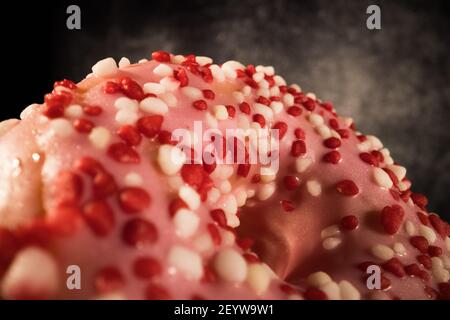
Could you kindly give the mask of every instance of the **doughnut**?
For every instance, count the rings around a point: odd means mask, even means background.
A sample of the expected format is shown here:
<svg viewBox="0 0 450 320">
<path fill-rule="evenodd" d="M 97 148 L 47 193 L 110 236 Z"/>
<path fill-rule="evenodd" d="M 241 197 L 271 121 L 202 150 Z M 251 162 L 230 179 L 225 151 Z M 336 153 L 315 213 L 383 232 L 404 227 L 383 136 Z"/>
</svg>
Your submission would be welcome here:
<svg viewBox="0 0 450 320">
<path fill-rule="evenodd" d="M 217 65 L 208 57 L 157 51 L 135 64 L 123 57 L 118 64 L 112 57 L 97 62 L 85 79 L 78 83 L 65 79 L 57 82 L 41 104 L 33 104 L 24 109 L 19 120 L 13 119 L 0 122 L 0 293 L 1 299 L 268 299 L 341 300 L 450 299 L 450 226 L 436 214 L 427 211 L 427 197 L 413 190 L 405 168 L 393 160 L 389 151 L 376 136 L 360 134 L 351 118 L 338 116 L 333 105 L 305 92 L 296 84 L 290 85 L 269 66 L 244 65 L 232 60 Z"/>
</svg>

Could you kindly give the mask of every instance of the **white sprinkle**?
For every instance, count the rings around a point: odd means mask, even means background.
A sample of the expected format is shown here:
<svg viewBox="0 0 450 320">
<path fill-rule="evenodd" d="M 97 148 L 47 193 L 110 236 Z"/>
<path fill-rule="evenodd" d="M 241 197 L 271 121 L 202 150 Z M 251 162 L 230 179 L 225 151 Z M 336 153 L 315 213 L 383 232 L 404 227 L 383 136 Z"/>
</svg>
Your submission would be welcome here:
<svg viewBox="0 0 450 320">
<path fill-rule="evenodd" d="M 140 186 L 143 184 L 143 180 L 142 176 L 138 173 L 134 172 L 130 172 L 124 177 L 124 181 L 125 185 L 130 186 Z"/>
<path fill-rule="evenodd" d="M 198 216 L 193 212 L 189 210 L 183 208 L 178 210 L 173 218 L 173 221 L 177 235 L 181 238 L 188 238 L 194 235 L 198 228 L 200 220 Z"/>
<path fill-rule="evenodd" d="M 306 186 L 308 191 L 312 196 L 316 197 L 320 195 L 322 191 L 321 186 L 321 184 L 316 180 L 310 180 L 306 182 Z"/>
<path fill-rule="evenodd" d="M 387 173 L 382 169 L 377 167 L 373 168 L 373 178 L 377 185 L 382 188 L 390 189 L 393 185 L 393 183 L 391 179 Z"/>
<path fill-rule="evenodd" d="M 186 155 L 182 150 L 175 146 L 165 144 L 160 146 L 158 152 L 157 161 L 162 171 L 167 175 L 174 175 L 180 170 L 184 163 L 186 159 Z"/>
<path fill-rule="evenodd" d="M 279 96 L 280 94 L 280 90 L 278 86 L 272 86 L 274 87 L 270 88 L 270 96 Z"/>
<path fill-rule="evenodd" d="M 143 89 L 144 93 L 148 93 L 158 95 L 163 94 L 165 91 L 165 87 L 159 83 L 148 82 L 143 85 Z"/>
<path fill-rule="evenodd" d="M 416 230 L 414 225 L 411 221 L 407 220 L 409 221 L 406 221 L 405 226 L 405 230 L 409 236 L 411 236 L 415 235 Z"/>
<path fill-rule="evenodd" d="M 344 126 L 349 128 L 353 123 L 354 121 L 352 118 L 348 117 L 341 117 L 341 119 L 343 123 Z"/>
<path fill-rule="evenodd" d="M 59 119 L 51 120 L 50 122 L 50 126 L 53 133 L 58 136 L 63 138 L 71 136 L 74 132 L 74 130 L 71 123 L 66 119 L 61 118 Z"/>
<path fill-rule="evenodd" d="M 200 205 L 200 197 L 198 193 L 192 188 L 190 186 L 184 185 L 186 186 L 182 186 L 179 190 L 179 196 L 188 206 L 191 210 L 197 210 Z"/>
<path fill-rule="evenodd" d="M 384 261 L 391 259 L 394 255 L 394 251 L 392 249 L 385 245 L 377 244 L 379 245 L 374 245 L 371 249 L 371 251 L 372 255 Z"/>
<path fill-rule="evenodd" d="M 273 111 L 273 113 L 278 114 L 283 110 L 283 104 L 281 102 L 277 101 L 272 101 L 270 105 L 270 107 Z"/>
<path fill-rule="evenodd" d="M 93 146 L 99 149 L 103 149 L 106 148 L 109 143 L 111 136 L 110 132 L 107 128 L 103 127 L 94 127 L 88 137 Z"/>
<path fill-rule="evenodd" d="M 37 247 L 28 247 L 20 251 L 15 257 L 2 279 L 1 288 L 1 293 L 4 298 L 9 299 L 20 298 L 16 296 L 19 292 L 30 296 L 37 296 L 50 297 L 57 292 L 59 283 L 59 272 L 57 263 L 53 257 L 46 251 Z M 35 276 L 37 271 L 40 276 Z"/>
<path fill-rule="evenodd" d="M 257 295 L 263 295 L 267 290 L 271 281 L 270 276 L 267 271 L 265 267 L 261 264 L 257 263 L 253 263 L 248 265 L 247 282 Z"/>
<path fill-rule="evenodd" d="M 114 59 L 110 57 L 99 61 L 92 67 L 92 71 L 94 75 L 101 77 L 105 77 L 113 75 L 116 71 L 117 69 L 117 65 Z"/>
<path fill-rule="evenodd" d="M 165 64 L 161 64 L 163 63 L 160 64 L 154 68 L 153 72 L 157 75 L 163 77 L 171 76 L 173 73 L 173 71 L 171 67 Z"/>
<path fill-rule="evenodd" d="M 77 104 L 73 104 L 71 105 L 70 105 L 66 108 L 64 113 L 65 115 L 66 116 L 70 118 L 78 118 L 82 116 L 83 114 L 83 110 L 81 106 Z"/>
<path fill-rule="evenodd" d="M 188 86 L 184 86 L 186 87 L 181 88 L 181 92 L 187 97 L 193 100 L 197 100 L 203 98 L 203 95 L 201 90 L 195 87 Z"/>
<path fill-rule="evenodd" d="M 306 94 L 306 98 L 307 97 L 311 99 L 316 100 L 316 96 L 315 93 L 309 92 Z M 292 86 L 291 84 L 291 87 L 295 85 L 294 83 Z M 298 88 L 300 88 L 299 86 Z"/>
<path fill-rule="evenodd" d="M 445 240 L 445 244 L 448 251 L 450 251 L 450 237 L 446 237 Z"/>
<path fill-rule="evenodd" d="M 243 96 L 249 96 L 251 94 L 251 90 L 252 90 L 250 86 L 246 85 L 242 88 L 241 92 L 245 95 Z"/>
<path fill-rule="evenodd" d="M 419 234 L 427 239 L 430 244 L 431 242 L 431 244 L 435 242 L 437 237 L 436 236 L 436 232 L 435 234 L 434 230 L 427 226 L 422 224 L 420 224 L 419 227 Z"/>
<path fill-rule="evenodd" d="M 234 91 L 232 94 L 237 103 L 240 103 L 244 102 L 244 98 L 245 98 L 242 92 L 238 91 Z"/>
<path fill-rule="evenodd" d="M 311 113 L 308 118 L 309 121 L 313 127 L 316 127 L 324 124 L 324 120 L 323 117 L 318 114 L 314 113 Z"/>
<path fill-rule="evenodd" d="M 167 113 L 169 111 L 168 109 L 168 105 L 161 99 L 153 97 L 147 97 L 140 102 L 140 109 L 146 112 L 159 115 L 163 115 Z"/>
<path fill-rule="evenodd" d="M 180 82 L 173 77 L 171 76 L 166 76 L 160 80 L 160 84 L 164 87 L 166 91 L 170 91 L 171 92 L 175 91 L 179 88 L 180 84 Z"/>
<path fill-rule="evenodd" d="M 340 230 L 338 225 L 331 225 L 331 226 L 324 228 L 321 232 L 321 237 L 322 239 L 337 235 L 340 233 Z"/>
<path fill-rule="evenodd" d="M 212 241 L 211 236 L 209 233 L 204 233 L 194 238 L 193 243 L 194 246 L 196 250 L 200 252 L 204 252 L 208 251 L 212 249 L 214 245 Z"/>
<path fill-rule="evenodd" d="M 54 91 L 57 92 L 63 92 L 61 91 L 69 92 L 69 93 L 73 91 L 69 88 L 62 86 L 58 86 L 54 88 Z"/>
<path fill-rule="evenodd" d="M 450 269 L 450 257 L 448 256 L 442 256 L 443 264 L 444 268 L 449 269 Z"/>
<path fill-rule="evenodd" d="M 236 198 L 237 206 L 240 207 L 244 206 L 246 204 L 247 198 L 247 194 L 244 188 L 237 190 L 234 193 Z"/>
<path fill-rule="evenodd" d="M 259 82 L 263 80 L 264 78 L 264 73 L 262 72 L 258 72 L 254 73 L 252 77 L 254 81 L 258 83 Z"/>
<path fill-rule="evenodd" d="M 247 264 L 245 260 L 239 253 L 232 249 L 225 249 L 220 251 L 216 257 L 214 263 L 215 269 L 220 278 L 228 282 L 239 283 L 243 282 L 246 278 L 247 274 Z"/>
<path fill-rule="evenodd" d="M 283 102 L 286 107 L 289 107 L 293 105 L 295 101 L 294 100 L 294 96 L 292 94 L 286 93 L 283 97 Z"/>
<path fill-rule="evenodd" d="M 211 114 L 210 113 L 206 113 L 205 116 L 206 123 L 209 128 L 213 128 L 214 129 L 218 128 L 218 120 Z"/>
<path fill-rule="evenodd" d="M 276 184 L 273 182 L 265 184 L 264 184 L 259 188 L 258 193 L 258 199 L 262 201 L 269 199 L 274 193 L 276 189 Z"/>
<path fill-rule="evenodd" d="M 224 120 L 228 119 L 228 113 L 227 108 L 223 105 L 216 105 L 212 107 L 212 111 L 216 119 L 220 121 L 220 120 Z"/>
<path fill-rule="evenodd" d="M 140 64 L 147 62 L 148 62 L 148 59 L 142 58 L 144 59 L 141 59 L 137 62 Z"/>
<path fill-rule="evenodd" d="M 223 209 L 227 219 L 227 224 L 231 227 L 235 227 L 239 226 L 240 222 L 238 216 L 237 218 L 236 213 L 238 208 L 236 199 L 234 195 L 227 195 L 224 199 L 222 203 L 221 208 Z"/>
<path fill-rule="evenodd" d="M 308 285 L 312 286 L 317 288 L 326 284 L 332 281 L 331 277 L 326 273 L 321 271 L 319 271 L 309 275 L 306 280 Z"/>
<path fill-rule="evenodd" d="M 360 292 L 348 281 L 344 280 L 339 282 L 339 285 L 341 296 L 343 300 L 360 300 L 361 298 Z"/>
<path fill-rule="evenodd" d="M 224 194 L 231 192 L 232 188 L 232 186 L 229 180 L 225 180 L 221 182 L 219 186 L 220 191 Z"/>
<path fill-rule="evenodd" d="M 181 64 L 184 60 L 185 62 L 185 57 L 182 55 L 172 55 L 171 58 L 171 62 L 174 64 Z"/>
<path fill-rule="evenodd" d="M 225 75 L 223 71 L 218 65 L 214 64 L 209 67 L 210 71 L 211 69 L 211 73 L 213 77 L 213 78 L 219 82 L 221 82 L 225 81 Z"/>
<path fill-rule="evenodd" d="M 340 288 L 338 284 L 335 282 L 331 281 L 320 287 L 320 291 L 321 289 L 327 296 L 329 300 L 341 300 Z"/>
<path fill-rule="evenodd" d="M 315 129 L 320 136 L 324 139 L 330 138 L 331 136 L 331 132 L 330 128 L 326 125 L 320 125 L 315 128 Z"/>
<path fill-rule="evenodd" d="M 290 88 L 292 88 L 299 92 L 302 92 L 302 90 L 300 86 L 298 84 L 294 83 L 290 85 Z M 308 95 L 312 94 L 310 93 L 305 94 L 309 97 L 313 98 L 314 100 L 315 98 L 315 94 L 314 97 L 308 96 Z"/>
<path fill-rule="evenodd" d="M 124 57 L 122 57 L 119 61 L 120 62 L 118 64 L 119 68 L 124 68 L 130 65 L 130 60 L 128 58 Z"/>
<path fill-rule="evenodd" d="M 282 86 L 286 85 L 286 81 L 281 76 L 277 75 L 275 75 L 274 78 L 275 84 L 278 86 Z"/>
<path fill-rule="evenodd" d="M 378 150 L 384 147 L 383 146 L 383 145 L 379 139 L 375 136 L 371 135 L 367 135 L 366 137 L 369 142 L 370 140 L 371 145 L 373 149 Z"/>
<path fill-rule="evenodd" d="M 329 250 L 331 250 L 337 247 L 342 242 L 341 239 L 337 238 L 335 238 L 331 237 L 324 240 L 322 244 L 324 249 Z"/>
<path fill-rule="evenodd" d="M 168 257 L 168 261 L 170 266 L 171 266 L 184 275 L 187 279 L 192 280 L 200 280 L 203 275 L 203 269 L 202 260 L 199 254 L 186 248 L 179 246 L 174 246 L 170 251 Z"/>
<path fill-rule="evenodd" d="M 399 181 L 403 180 L 403 179 L 406 175 L 407 170 L 406 169 L 406 168 L 399 165 L 388 165 L 387 167 L 396 175 Z"/>
<path fill-rule="evenodd" d="M 173 94 L 169 92 L 167 93 L 168 92 L 161 94 L 159 97 L 170 107 L 176 107 L 178 102 L 177 99 L 174 94 Z"/>
<path fill-rule="evenodd" d="M 138 103 L 136 100 L 125 97 L 121 97 L 117 99 L 116 99 L 114 103 L 114 106 L 118 109 L 124 109 L 133 111 L 137 111 L 138 109 L 139 104 Z"/>
<path fill-rule="evenodd" d="M 309 157 L 305 157 L 307 158 L 297 158 L 296 163 L 296 170 L 298 173 L 302 173 L 306 171 L 312 163 L 312 159 Z"/>
<path fill-rule="evenodd" d="M 214 188 L 214 187 L 210 189 L 207 194 L 207 202 L 210 204 L 215 204 L 219 199 L 221 195 L 220 191 L 216 188 Z"/>
<path fill-rule="evenodd" d="M 270 96 L 270 90 L 267 88 L 261 86 L 262 83 L 266 81 L 262 81 L 261 83 L 260 81 L 260 87 L 257 91 L 256 96 L 262 96 L 266 98 L 269 98 Z"/>
<path fill-rule="evenodd" d="M 271 108 L 263 104 L 257 103 L 255 103 L 252 108 L 254 112 L 254 113 L 258 113 L 264 116 L 265 119 L 270 121 L 271 120 L 273 119 L 273 112 Z"/>
<path fill-rule="evenodd" d="M 245 69 L 245 67 L 240 63 L 236 61 L 231 60 L 222 64 L 221 68 L 223 71 L 226 77 L 232 80 L 235 79 L 236 79 L 237 76 L 236 69 Z"/>
<path fill-rule="evenodd" d="M 127 109 L 119 109 L 115 116 L 115 120 L 120 124 L 133 124 L 137 121 L 139 117 L 136 111 L 134 111 Z"/>
<path fill-rule="evenodd" d="M 404 256 L 406 253 L 406 249 L 402 243 L 398 242 L 394 244 L 393 248 L 396 254 L 400 256 Z"/>
<path fill-rule="evenodd" d="M 363 152 L 367 152 L 371 150 L 372 150 L 372 146 L 370 141 L 368 140 L 366 140 L 360 143 L 358 143 L 357 147 L 359 150 L 359 151 Z"/>
<path fill-rule="evenodd" d="M 213 60 L 209 57 L 203 56 L 196 56 L 195 61 L 196 59 L 196 61 L 200 66 L 204 66 L 208 64 L 212 64 Z"/>
</svg>

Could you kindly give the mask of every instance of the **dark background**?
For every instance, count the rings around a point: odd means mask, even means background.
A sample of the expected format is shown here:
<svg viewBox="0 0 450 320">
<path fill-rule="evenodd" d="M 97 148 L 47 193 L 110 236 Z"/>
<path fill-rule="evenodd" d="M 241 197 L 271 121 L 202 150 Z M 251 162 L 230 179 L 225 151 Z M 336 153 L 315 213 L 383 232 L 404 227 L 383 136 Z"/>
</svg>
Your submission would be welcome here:
<svg viewBox="0 0 450 320">
<path fill-rule="evenodd" d="M 23 108 L 33 102 L 41 102 L 44 93 L 49 91 L 54 80 L 65 78 L 80 81 L 97 60 L 109 56 L 119 59 L 124 55 L 135 61 L 158 49 L 184 54 L 191 53 L 210 56 L 218 63 L 232 58 L 245 63 L 272 65 L 289 82 L 298 82 L 304 90 L 314 92 L 324 100 L 331 100 L 341 115 L 351 115 L 362 132 L 379 136 L 398 162 L 408 168 L 408 175 L 413 181 L 413 190 L 427 194 L 430 200 L 429 208 L 450 220 L 450 115 L 450 1 L 290 1 L 284 0 L 222 1 L 112 1 L 59 1 L 2 3 L 2 71 L 3 83 L 2 119 L 17 117 Z M 66 28 L 66 7 L 72 3 L 81 6 L 81 31 L 71 31 Z M 366 7 L 371 4 L 380 5 L 382 29 L 371 31 L 366 28 Z"/>
</svg>

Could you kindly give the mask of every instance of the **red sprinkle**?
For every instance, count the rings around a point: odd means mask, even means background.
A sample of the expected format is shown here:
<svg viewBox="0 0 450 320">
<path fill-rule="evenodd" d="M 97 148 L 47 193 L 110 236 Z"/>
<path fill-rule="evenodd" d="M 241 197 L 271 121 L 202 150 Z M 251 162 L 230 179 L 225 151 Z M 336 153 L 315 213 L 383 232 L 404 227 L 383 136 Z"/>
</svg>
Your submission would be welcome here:
<svg viewBox="0 0 450 320">
<path fill-rule="evenodd" d="M 442 248 L 441 248 L 437 246 L 430 245 L 428 249 L 428 253 L 430 256 L 431 257 L 437 257 L 441 256 L 443 252 Z"/>
<path fill-rule="evenodd" d="M 201 186 L 203 182 L 205 172 L 204 174 L 203 166 L 199 164 L 184 164 L 181 170 L 181 176 L 184 182 L 192 186 L 197 188 Z"/>
<path fill-rule="evenodd" d="M 391 258 L 391 259 L 384 263 L 382 266 L 384 270 L 391 273 L 400 278 L 404 277 L 406 274 L 403 264 L 396 258 Z"/>
<path fill-rule="evenodd" d="M 342 218 L 339 225 L 341 230 L 348 231 L 354 230 L 358 227 L 359 223 L 358 219 L 356 216 L 352 215 L 347 215 Z"/>
<path fill-rule="evenodd" d="M 288 190 L 295 190 L 300 184 L 300 180 L 298 177 L 294 176 L 288 176 L 285 176 L 283 181 L 284 183 L 285 188 Z"/>
<path fill-rule="evenodd" d="M 177 199 L 172 200 L 169 205 L 169 215 L 173 217 L 179 209 L 184 208 L 188 208 L 186 203 L 182 200 L 179 198 L 175 198 Z"/>
<path fill-rule="evenodd" d="M 234 106 L 230 105 L 226 105 L 226 107 L 228 114 L 230 118 L 234 118 L 236 113 L 236 110 Z"/>
<path fill-rule="evenodd" d="M 197 100 L 193 102 L 193 107 L 197 109 L 198 110 L 202 111 L 206 110 L 208 106 L 207 105 L 207 104 L 205 100 Z"/>
<path fill-rule="evenodd" d="M 87 106 L 83 106 L 83 111 L 86 115 L 91 116 L 97 116 L 101 114 L 103 110 L 100 106 L 99 106 L 85 105 Z"/>
<path fill-rule="evenodd" d="M 381 223 L 384 229 L 387 233 L 392 235 L 397 233 L 403 221 L 403 220 L 405 213 L 402 207 L 398 205 L 395 204 L 391 206 L 386 206 L 382 209 L 380 217 L 381 217 Z"/>
<path fill-rule="evenodd" d="M 326 293 L 321 290 L 314 287 L 311 287 L 307 288 L 303 295 L 306 300 L 328 300 Z"/>
<path fill-rule="evenodd" d="M 239 164 L 237 170 L 237 175 L 244 177 L 247 177 L 249 173 L 251 166 L 250 164 L 244 163 L 243 164 Z"/>
<path fill-rule="evenodd" d="M 141 86 L 135 81 L 128 77 L 123 77 L 120 82 L 121 86 L 121 90 L 123 94 L 132 99 L 135 99 L 139 101 L 143 99 L 144 99 L 145 95 Z"/>
<path fill-rule="evenodd" d="M 328 148 L 335 149 L 340 147 L 341 145 L 341 140 L 335 137 L 331 137 L 324 140 L 324 146 Z"/>
<path fill-rule="evenodd" d="M 304 140 L 306 136 L 305 132 L 301 128 L 297 128 L 294 130 L 294 134 L 297 139 Z"/>
<path fill-rule="evenodd" d="M 422 253 L 424 253 L 424 254 L 428 252 L 429 244 L 426 238 L 422 236 L 412 236 L 414 237 L 410 237 L 410 241 L 411 245 L 417 249 Z"/>
<path fill-rule="evenodd" d="M 158 260 L 152 257 L 141 257 L 137 259 L 136 259 L 133 266 L 133 270 L 136 277 L 143 279 L 148 279 L 152 278 L 161 274 L 163 270 L 161 265 Z"/>
<path fill-rule="evenodd" d="M 332 118 L 329 121 L 329 123 L 330 127 L 334 129 L 335 130 L 337 130 L 339 127 L 338 121 L 336 119 Z"/>
<path fill-rule="evenodd" d="M 430 222 L 433 227 L 441 237 L 445 239 L 446 236 L 448 236 L 450 228 L 448 226 L 440 217 L 435 214 L 430 214 L 429 217 Z"/>
<path fill-rule="evenodd" d="M 141 247 L 155 243 L 158 239 L 158 232 L 154 224 L 146 220 L 138 218 L 127 221 L 122 230 L 122 239 L 127 245 L 135 247 Z"/>
<path fill-rule="evenodd" d="M 280 140 L 284 137 L 287 131 L 288 126 L 287 125 L 285 122 L 278 122 L 273 125 L 272 129 L 278 130 L 278 136 Z"/>
<path fill-rule="evenodd" d="M 358 194 L 359 193 L 359 189 L 355 183 L 351 180 L 343 180 L 339 182 L 338 182 L 336 186 L 336 190 L 341 194 L 345 195 L 346 196 L 354 196 Z"/>
<path fill-rule="evenodd" d="M 78 119 L 74 120 L 73 125 L 76 130 L 81 133 L 90 133 L 94 126 L 94 124 L 92 121 L 85 119 L 79 118 L 81 119 Z"/>
<path fill-rule="evenodd" d="M 221 243 L 221 237 L 218 229 L 215 224 L 211 223 L 210 222 L 207 226 L 208 231 L 214 244 L 218 247 Z"/>
<path fill-rule="evenodd" d="M 74 90 L 72 89 L 77 89 L 77 87 L 75 83 L 70 80 L 64 79 L 63 80 L 55 82 L 54 84 L 54 88 L 58 87 L 59 86 L 65 87 Z"/>
<path fill-rule="evenodd" d="M 221 209 L 215 209 L 211 211 L 210 212 L 211 218 L 216 222 L 217 222 L 219 226 L 223 228 L 227 227 L 227 223 L 225 214 L 223 210 Z"/>
<path fill-rule="evenodd" d="M 239 107 L 240 111 L 246 114 L 250 114 L 250 107 L 248 103 L 247 102 L 243 102 L 239 104 Z"/>
<path fill-rule="evenodd" d="M 118 195 L 118 199 L 120 207 L 127 213 L 137 213 L 142 211 L 150 205 L 151 199 L 148 193 L 144 189 L 137 187 L 127 187 L 120 190 Z"/>
<path fill-rule="evenodd" d="M 359 156 L 361 160 L 373 166 L 378 166 L 378 161 L 376 157 L 369 153 L 365 152 L 361 153 L 360 152 Z"/>
<path fill-rule="evenodd" d="M 72 172 L 68 171 L 61 171 L 56 177 L 52 186 L 52 196 L 54 199 L 56 205 L 77 205 L 81 199 L 83 188 L 83 182 L 80 176 Z"/>
<path fill-rule="evenodd" d="M 130 146 L 122 142 L 118 142 L 118 143 L 111 144 L 108 149 L 108 155 L 118 162 L 128 164 L 135 164 L 140 163 L 140 157 L 138 153 Z"/>
<path fill-rule="evenodd" d="M 158 51 L 152 52 L 151 56 L 153 60 L 155 60 L 159 62 L 170 62 L 171 60 L 170 55 L 169 53 L 165 51 L 160 50 Z"/>
<path fill-rule="evenodd" d="M 202 91 L 203 95 L 205 99 L 213 100 L 215 98 L 215 94 L 212 90 L 206 89 Z"/>
<path fill-rule="evenodd" d="M 430 256 L 423 254 L 416 256 L 417 261 L 421 264 L 427 269 L 431 269 L 432 267 L 432 262 Z"/>
<path fill-rule="evenodd" d="M 288 200 L 281 200 L 281 205 L 282 209 L 286 212 L 290 212 L 294 210 L 295 208 L 294 204 L 292 204 L 294 203 Z"/>
<path fill-rule="evenodd" d="M 294 106 L 292 106 L 288 108 L 287 111 L 288 114 L 294 117 L 300 116 L 302 113 L 302 109 L 298 108 L 300 107 Z"/>
<path fill-rule="evenodd" d="M 163 120 L 164 120 L 163 116 L 159 115 L 151 115 L 149 116 L 145 116 L 141 118 L 137 121 L 137 128 L 145 137 L 149 138 L 153 138 L 160 132 Z"/>
<path fill-rule="evenodd" d="M 103 89 L 106 94 L 113 94 L 117 93 L 121 91 L 121 87 L 118 83 L 110 81 L 107 81 L 104 86 L 104 89 Z"/>
<path fill-rule="evenodd" d="M 130 125 L 124 125 L 117 129 L 117 135 L 126 143 L 131 146 L 136 146 L 140 143 L 142 138 L 140 133 L 139 132 L 134 126 Z"/>
<path fill-rule="evenodd" d="M 328 163 L 337 164 L 339 163 L 341 159 L 341 155 L 338 151 L 334 150 L 327 153 L 323 156 L 323 160 Z"/>
<path fill-rule="evenodd" d="M 168 291 L 162 286 L 158 284 L 153 283 L 153 284 L 148 285 L 145 291 L 145 296 L 147 300 L 167 300 L 171 299 L 171 297 Z"/>
<path fill-rule="evenodd" d="M 428 199 L 423 194 L 417 193 L 411 193 L 410 198 L 411 196 L 412 201 L 420 208 L 424 210 L 428 203 Z"/>
<path fill-rule="evenodd" d="M 263 128 L 264 128 L 266 124 L 266 120 L 265 120 L 264 116 L 263 116 L 260 114 L 254 114 L 252 120 L 253 118 L 253 121 L 258 123 L 262 129 Z"/>
<path fill-rule="evenodd" d="M 121 273 L 117 268 L 109 266 L 104 268 L 97 272 L 95 277 L 94 284 L 95 288 L 98 293 L 103 294 L 110 293 L 118 290 L 122 288 L 124 284 L 124 279 Z"/>
<path fill-rule="evenodd" d="M 236 244 L 244 251 L 246 251 L 250 249 L 254 244 L 254 240 L 250 238 L 239 238 L 237 239 L 236 240 Z"/>
<path fill-rule="evenodd" d="M 304 141 L 300 140 L 297 140 L 292 143 L 291 151 L 291 155 L 295 157 L 298 157 L 306 153 L 306 145 Z"/>
<path fill-rule="evenodd" d="M 336 130 L 343 140 L 344 139 L 348 139 L 349 137 L 349 131 L 345 129 L 338 129 Z"/>
<path fill-rule="evenodd" d="M 117 188 L 117 185 L 112 175 L 104 171 L 101 171 L 96 174 L 95 175 L 92 182 L 92 190 L 95 198 L 104 198 L 109 196 L 116 192 Z"/>
<path fill-rule="evenodd" d="M 97 236 L 104 237 L 110 234 L 113 229 L 115 222 L 114 215 L 112 210 L 109 206 L 106 201 L 102 200 L 96 200 L 86 203 L 83 207 L 83 215 L 87 224 L 88 224 L 91 229 Z"/>
</svg>

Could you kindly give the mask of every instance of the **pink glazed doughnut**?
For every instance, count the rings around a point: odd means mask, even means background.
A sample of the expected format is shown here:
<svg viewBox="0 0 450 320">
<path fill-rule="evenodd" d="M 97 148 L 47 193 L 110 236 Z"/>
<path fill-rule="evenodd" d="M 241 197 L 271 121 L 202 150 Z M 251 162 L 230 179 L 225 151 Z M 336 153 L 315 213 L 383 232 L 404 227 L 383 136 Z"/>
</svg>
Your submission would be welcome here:
<svg viewBox="0 0 450 320">
<path fill-rule="evenodd" d="M 427 212 L 427 197 L 412 191 L 405 168 L 395 163 L 378 138 L 357 132 L 352 119 L 338 116 L 331 104 L 302 91 L 298 85 L 290 85 L 269 66 L 245 66 L 233 60 L 217 65 L 208 57 L 175 55 L 157 50 L 150 59 L 132 65 L 125 57 L 118 64 L 111 58 L 99 61 L 85 79 L 77 84 L 67 80 L 57 82 L 42 104 L 34 104 L 24 109 L 20 120 L 6 120 L 0 126 L 0 298 L 9 299 L 450 299 L 450 226 L 436 214 Z M 229 141 L 224 129 L 252 129 L 260 133 L 276 130 L 278 147 L 269 151 L 261 143 L 256 151 L 279 161 L 279 170 L 262 170 L 263 164 L 250 162 L 246 144 L 243 162 L 225 163 L 223 154 L 211 152 L 214 161 L 202 162 L 207 142 Z M 200 123 L 204 132 L 211 128 L 224 135 L 206 142 L 194 133 L 195 123 Z M 181 129 L 188 133 L 192 143 L 180 147 L 173 134 Z M 372 275 L 367 268 L 378 272 L 375 288 L 368 286 Z M 246 141 L 236 140 L 235 150 Z"/>
</svg>

